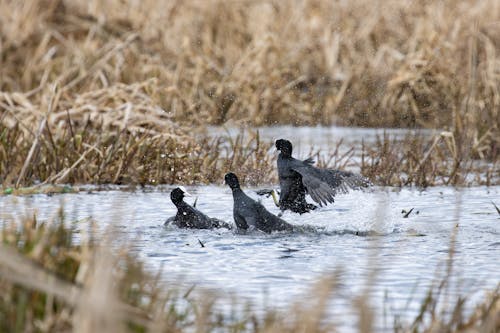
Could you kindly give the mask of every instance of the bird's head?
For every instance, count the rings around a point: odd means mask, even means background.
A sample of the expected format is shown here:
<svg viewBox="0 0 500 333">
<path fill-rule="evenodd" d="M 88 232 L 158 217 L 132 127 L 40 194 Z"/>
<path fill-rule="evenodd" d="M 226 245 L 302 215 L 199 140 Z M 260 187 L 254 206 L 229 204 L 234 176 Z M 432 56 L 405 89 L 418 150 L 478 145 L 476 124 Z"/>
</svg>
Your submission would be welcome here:
<svg viewBox="0 0 500 333">
<path fill-rule="evenodd" d="M 240 187 L 239 181 L 236 175 L 235 174 L 230 172 L 225 175 L 225 184 L 229 186 L 232 189 L 236 189 Z"/>
<path fill-rule="evenodd" d="M 285 139 L 277 139 L 275 143 L 276 148 L 285 156 L 287 156 L 287 157 L 292 155 L 292 143 L 289 141 Z"/>
<path fill-rule="evenodd" d="M 171 191 L 171 196 L 170 194 L 171 199 L 174 204 L 179 203 L 182 201 L 185 196 L 191 196 L 183 186 L 180 186 Z"/>
</svg>

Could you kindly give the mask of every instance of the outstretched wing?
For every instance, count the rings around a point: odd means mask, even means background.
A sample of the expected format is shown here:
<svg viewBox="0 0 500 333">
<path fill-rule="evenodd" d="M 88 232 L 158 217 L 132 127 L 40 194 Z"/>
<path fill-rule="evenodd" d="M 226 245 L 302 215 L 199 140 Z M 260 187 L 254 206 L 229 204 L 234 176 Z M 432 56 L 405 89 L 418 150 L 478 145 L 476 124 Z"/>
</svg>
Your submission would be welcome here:
<svg viewBox="0 0 500 333">
<path fill-rule="evenodd" d="M 360 175 L 345 171 L 326 169 L 319 169 L 310 165 L 304 164 L 300 165 L 295 165 L 292 169 L 301 175 L 303 184 L 312 199 L 321 205 L 325 205 L 334 202 L 334 196 L 338 193 L 346 193 L 350 189 L 358 189 L 369 186 L 370 182 L 365 178 Z"/>
<path fill-rule="evenodd" d="M 304 165 L 302 166 L 294 166 L 292 169 L 301 175 L 302 179 L 302 183 L 306 189 L 307 192 L 315 202 L 317 202 L 320 206 L 328 204 L 330 202 L 334 202 L 334 197 L 336 193 L 335 187 L 330 186 L 329 184 L 322 179 L 320 170 L 317 169 L 309 165 Z"/>
<path fill-rule="evenodd" d="M 357 190 L 371 186 L 372 184 L 368 179 L 359 174 L 347 171 L 336 170 L 330 169 L 321 170 L 324 177 L 323 179 L 332 186 L 338 188 L 338 192 L 347 193 L 349 189 Z"/>
</svg>

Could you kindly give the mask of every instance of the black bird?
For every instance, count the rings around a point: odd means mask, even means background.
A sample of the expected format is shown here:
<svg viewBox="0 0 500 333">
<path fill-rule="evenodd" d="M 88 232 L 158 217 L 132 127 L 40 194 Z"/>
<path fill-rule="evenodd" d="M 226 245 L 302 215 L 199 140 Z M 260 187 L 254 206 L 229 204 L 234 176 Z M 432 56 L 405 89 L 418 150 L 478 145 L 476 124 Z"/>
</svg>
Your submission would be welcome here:
<svg viewBox="0 0 500 333">
<path fill-rule="evenodd" d="M 282 211 L 287 209 L 300 214 L 308 212 L 313 209 L 318 208 L 314 205 L 308 204 L 305 199 L 305 194 L 308 193 L 314 201 L 321 206 L 334 202 L 334 196 L 339 192 L 346 193 L 349 188 L 356 189 L 367 187 L 371 185 L 370 181 L 361 175 L 345 171 L 330 169 L 321 169 L 313 166 L 314 160 L 311 158 L 301 161 L 292 157 L 292 145 L 290 141 L 284 139 L 280 139 L 275 142 L 276 147 L 280 152 L 277 162 L 281 193 L 280 191 L 279 206 Z"/>
<path fill-rule="evenodd" d="M 225 183 L 231 188 L 234 202 L 233 209 L 233 215 L 237 228 L 245 230 L 250 229 L 257 229 L 269 233 L 273 231 L 293 231 L 293 226 L 280 218 L 268 212 L 262 204 L 254 200 L 245 194 L 241 189 L 237 176 L 233 173 L 227 173 L 225 176 Z"/>
<path fill-rule="evenodd" d="M 209 217 L 190 205 L 183 201 L 184 196 L 192 196 L 182 187 L 178 187 L 171 191 L 171 199 L 177 208 L 177 214 L 166 221 L 164 225 L 173 224 L 180 228 L 202 229 L 223 228 L 231 229 L 231 225 L 218 219 Z"/>
</svg>

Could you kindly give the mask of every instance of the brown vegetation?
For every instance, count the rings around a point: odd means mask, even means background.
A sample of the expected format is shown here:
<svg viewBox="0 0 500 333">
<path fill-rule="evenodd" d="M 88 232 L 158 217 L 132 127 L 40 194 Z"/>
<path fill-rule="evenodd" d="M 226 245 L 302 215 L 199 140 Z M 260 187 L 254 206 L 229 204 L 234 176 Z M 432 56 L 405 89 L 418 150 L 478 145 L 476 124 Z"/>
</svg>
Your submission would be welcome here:
<svg viewBox="0 0 500 333">
<path fill-rule="evenodd" d="M 153 135 L 131 132 L 127 129 L 96 131 L 89 120 L 75 133 L 75 126 L 53 132 L 47 127 L 43 134 L 33 136 L 18 125 L 11 129 L 0 126 L 0 175 L 6 194 L 12 193 L 11 185 L 30 186 L 12 191 L 17 194 L 49 191 L 64 192 L 72 189 L 44 187 L 49 184 L 119 184 L 136 185 L 221 183 L 225 173 L 231 170 L 240 175 L 243 182 L 250 185 L 277 184 L 276 153 L 272 142 L 266 142 L 261 139 L 258 132 L 242 132 L 235 136 L 224 135 L 213 137 L 200 133 L 193 138 L 180 129 L 178 135 Z M 365 146 L 357 150 L 353 148 L 342 154 L 342 141 L 330 152 L 311 151 L 319 166 L 346 169 L 358 169 L 375 184 L 394 186 L 415 185 L 423 187 L 437 185 L 495 185 L 500 183 L 500 174 L 497 161 L 489 163 L 470 159 L 457 147 L 452 132 L 444 132 L 432 137 L 410 135 L 401 141 L 383 135 L 373 146 Z"/>
<path fill-rule="evenodd" d="M 0 5 L 0 178 L 2 185 L 29 185 L 35 182 L 108 182 L 117 183 L 210 182 L 219 177 L 220 172 L 196 172 L 204 162 L 219 166 L 230 164 L 227 160 L 213 164 L 217 142 L 209 142 L 202 129 L 206 124 L 247 123 L 251 125 L 274 124 L 332 124 L 365 126 L 442 128 L 450 133 L 438 141 L 444 145 L 452 137 L 455 151 L 431 149 L 439 158 L 423 158 L 427 148 L 422 140 L 414 139 L 411 147 L 384 147 L 410 160 L 408 170 L 396 169 L 386 176 L 380 171 L 393 167 L 382 163 L 393 160 L 368 147 L 377 164 L 361 168 L 368 174 L 384 179 L 383 184 L 433 184 L 435 178 L 444 177 L 441 183 L 460 184 L 473 158 L 493 162 L 493 171 L 500 155 L 500 28 L 500 5 L 496 0 L 428 1 L 348 1 L 304 0 L 291 3 L 284 1 L 125 1 L 3 0 Z M 432 170 L 442 170 L 442 164 L 453 164 L 424 180 L 420 175 L 401 180 L 399 174 L 415 168 L 417 173 L 429 170 L 422 164 L 436 162 Z M 248 155 L 254 161 L 241 168 L 247 171 L 260 162 L 260 156 Z M 181 157 L 162 164 L 161 155 Z M 197 159 L 188 154 L 193 150 L 202 157 Z M 192 165 L 193 169 L 183 174 L 185 165 Z M 260 174 L 269 175 L 267 165 Z M 258 181 L 269 181 L 268 175 Z"/>
<path fill-rule="evenodd" d="M 402 140 L 395 140 L 386 135 L 380 137 L 372 147 L 363 147 L 364 158 L 361 163 L 361 169 L 364 175 L 381 185 L 394 186 L 416 185 L 422 187 L 438 185 L 452 185 L 456 186 L 471 185 L 496 185 L 500 183 L 500 171 L 497 158 L 493 163 L 485 163 L 484 161 L 471 159 L 469 154 L 471 149 L 469 145 L 457 143 L 455 133 L 444 131 L 432 137 L 428 137 L 421 135 L 409 135 Z"/>
<path fill-rule="evenodd" d="M 222 183 L 224 174 L 230 170 L 234 170 L 240 174 L 245 182 L 251 184 L 269 184 L 275 180 L 275 163 L 272 155 L 268 153 L 271 144 L 263 144 L 257 134 L 233 137 L 225 136 L 213 138 L 203 136 L 197 139 L 188 136 L 185 132 L 178 135 L 153 135 L 129 132 L 127 127 L 124 131 L 92 130 L 92 122 L 86 122 L 76 133 L 67 128 L 54 133 L 47 128 L 43 135 L 35 135 L 40 139 L 33 141 L 30 134 L 23 131 L 18 125 L 13 129 L 3 129 L 4 136 L 0 136 L 0 177 L 5 188 L 10 184 L 40 187 L 47 184 L 113 184 L 148 185 L 179 183 L 188 184 L 211 183 Z"/>
<path fill-rule="evenodd" d="M 3 187 L 66 183 L 158 184 L 163 183 L 219 183 L 225 171 L 234 170 L 249 184 L 276 182 L 275 163 L 268 151 L 272 143 L 262 141 L 255 132 L 236 137 L 209 137 L 204 125 L 240 124 L 259 125 L 289 124 L 296 125 L 331 124 L 365 126 L 442 128 L 445 132 L 433 138 L 413 136 L 397 143 L 384 136 L 372 147 L 363 147 L 359 169 L 376 183 L 386 185 L 499 184 L 500 128 L 500 4 L 497 0 L 387 1 L 356 0 L 242 1 L 206 1 L 156 0 L 130 1 L 0 0 L 0 182 Z M 190 293 L 162 287 L 127 251 L 113 255 L 89 240 L 75 245 L 72 231 L 58 218 L 41 226 L 33 219 L 2 227 L 0 254 L 0 332 L 43 332 L 92 331 L 171 332 L 194 331 L 312 332 L 331 331 L 336 327 L 324 326 L 325 295 L 335 291 L 337 280 L 328 278 L 318 284 L 317 302 L 309 307 L 299 306 L 286 314 L 270 312 L 265 319 L 256 317 L 251 311 L 236 318 L 215 311 L 212 295 L 196 301 Z M 500 326 L 500 299 L 498 288 L 468 318 L 462 316 L 463 300 L 459 298 L 449 310 L 453 317 L 444 317 L 437 311 L 441 290 L 430 290 L 420 315 L 412 324 L 395 323 L 395 332 L 419 331 L 496 332 Z M 372 323 L 366 299 L 359 299 L 360 329 L 369 331 Z M 319 161 L 322 165 L 345 166 L 353 162 L 333 151 L 330 159 Z"/>
</svg>

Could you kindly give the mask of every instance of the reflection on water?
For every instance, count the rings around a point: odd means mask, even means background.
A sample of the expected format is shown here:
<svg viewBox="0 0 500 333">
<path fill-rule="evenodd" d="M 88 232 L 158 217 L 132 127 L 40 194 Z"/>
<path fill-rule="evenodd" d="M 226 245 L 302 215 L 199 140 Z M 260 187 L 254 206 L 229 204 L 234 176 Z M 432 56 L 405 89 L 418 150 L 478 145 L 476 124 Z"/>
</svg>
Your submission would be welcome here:
<svg viewBox="0 0 500 333">
<path fill-rule="evenodd" d="M 116 191 L 55 195 L 37 195 L 22 197 L 0 196 L 0 221 L 13 216 L 37 214 L 39 220 L 51 218 L 62 204 L 69 221 L 93 217 L 104 230 L 106 226 L 114 226 L 116 235 L 123 243 L 130 244 L 152 269 L 163 267 L 165 281 L 175 280 L 187 286 L 194 284 L 227 293 L 235 293 L 242 299 L 250 300 L 258 310 L 267 306 L 285 308 L 291 301 L 309 298 L 308 287 L 321 276 L 340 268 L 341 288 L 331 309 L 332 314 L 345 314 L 353 297 L 362 293 L 366 282 L 375 270 L 376 274 L 371 292 L 375 309 L 404 314 L 403 308 L 408 306 L 406 313 L 415 313 L 428 288 L 436 282 L 436 274 L 444 271 L 452 233 L 456 231 L 456 250 L 451 295 L 465 295 L 476 301 L 485 289 L 495 287 L 500 277 L 500 219 L 491 202 L 500 198 L 500 186 L 457 189 L 442 187 L 436 187 L 421 191 L 410 189 L 376 188 L 370 192 L 355 192 L 339 196 L 334 204 L 303 215 L 286 212 L 282 218 L 296 225 L 305 226 L 304 232 L 276 234 L 237 234 L 233 231 L 185 230 L 161 226 L 166 218 L 175 214 L 175 209 L 169 198 L 170 187 L 157 187 L 149 191 L 132 192 Z M 187 188 L 198 197 L 198 208 L 211 216 L 232 222 L 232 197 L 228 188 L 215 186 Z M 262 202 L 274 213 L 279 212 L 269 197 Z M 408 218 L 403 218 L 402 210 L 414 209 Z M 335 320 L 341 323 L 348 317 L 341 316 Z M 257 197 L 253 191 L 247 190 L 250 195 Z M 202 241 L 206 247 L 201 247 L 198 240 Z M 86 222 L 82 221 L 79 225 L 83 228 Z"/>
</svg>

